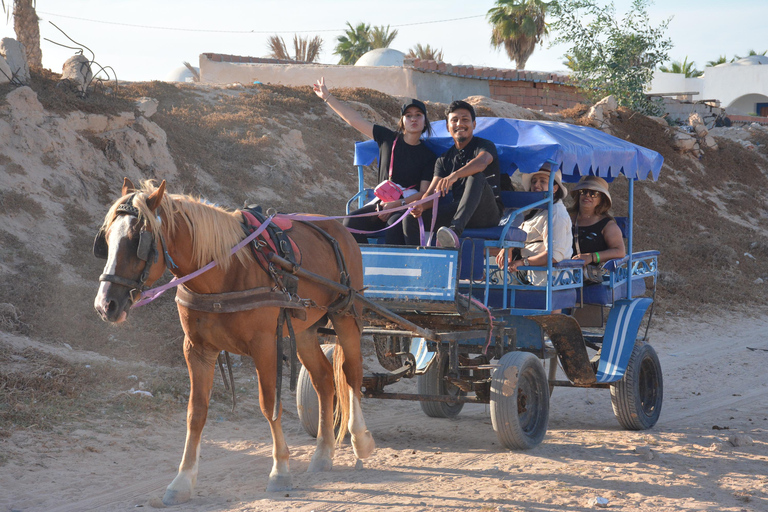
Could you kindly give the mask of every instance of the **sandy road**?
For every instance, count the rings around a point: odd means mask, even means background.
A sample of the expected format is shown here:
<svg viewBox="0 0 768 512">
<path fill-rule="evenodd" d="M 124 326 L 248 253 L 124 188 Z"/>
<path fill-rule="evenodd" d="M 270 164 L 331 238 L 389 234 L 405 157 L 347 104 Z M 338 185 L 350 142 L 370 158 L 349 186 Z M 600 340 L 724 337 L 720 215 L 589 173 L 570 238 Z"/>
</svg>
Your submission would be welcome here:
<svg viewBox="0 0 768 512">
<path fill-rule="evenodd" d="M 510 452 L 501 448 L 492 429 L 487 406 L 466 406 L 456 420 L 426 418 L 417 403 L 376 400 L 364 401 L 366 418 L 379 448 L 359 471 L 348 444 L 337 451 L 334 470 L 324 474 L 305 474 L 315 441 L 303 433 L 296 416 L 294 398 L 287 393 L 285 428 L 291 450 L 294 490 L 277 496 L 264 491 L 271 464 L 271 444 L 267 425 L 252 397 L 244 397 L 239 414 L 228 420 L 225 404 L 215 405 L 205 431 L 200 474 L 194 500 L 177 510 L 213 511 L 292 510 L 304 511 L 385 510 L 472 510 L 539 511 L 588 510 L 590 500 L 604 496 L 614 510 L 682 511 L 699 510 L 750 512 L 768 510 L 768 385 L 765 375 L 768 352 L 746 348 L 768 348 L 768 318 L 731 317 L 730 323 L 667 319 L 653 333 L 651 342 L 661 358 L 665 382 L 663 411 L 658 425 L 649 432 L 623 432 L 613 416 L 608 390 L 556 389 L 551 402 L 549 430 L 543 444 L 527 452 Z M 151 508 L 150 500 L 160 497 L 174 475 L 183 447 L 184 413 L 181 407 L 168 421 L 158 421 L 144 428 L 123 428 L 106 422 L 65 435 L 18 432 L 0 444 L 9 460 L 0 470 L 0 510 L 105 511 Z M 735 447 L 725 441 L 732 434 L 750 435 L 753 445 Z M 649 447 L 651 459 L 635 451 Z"/>
</svg>

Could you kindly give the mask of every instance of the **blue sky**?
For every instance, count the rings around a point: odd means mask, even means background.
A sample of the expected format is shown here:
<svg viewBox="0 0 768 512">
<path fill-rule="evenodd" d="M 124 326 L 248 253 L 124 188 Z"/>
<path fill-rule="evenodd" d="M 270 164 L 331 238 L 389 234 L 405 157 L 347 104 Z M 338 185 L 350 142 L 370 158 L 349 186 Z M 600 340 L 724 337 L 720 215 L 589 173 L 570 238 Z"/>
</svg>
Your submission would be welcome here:
<svg viewBox="0 0 768 512">
<path fill-rule="evenodd" d="M 267 56 L 266 38 L 277 32 L 290 44 L 294 30 L 307 35 L 319 35 L 325 40 L 320 62 L 334 64 L 339 60 L 331 52 L 347 21 L 353 24 L 361 22 L 398 28 L 399 34 L 391 46 L 404 52 L 419 42 L 443 49 L 445 62 L 509 68 L 511 63 L 503 52 L 498 52 L 489 47 L 490 29 L 484 15 L 494 4 L 494 0 L 390 0 L 373 2 L 361 0 L 292 1 L 264 0 L 224 0 L 217 2 L 194 0 L 37 0 L 37 7 L 41 22 L 41 37 L 69 45 L 73 45 L 48 22 L 54 22 L 73 39 L 93 49 L 100 65 L 112 66 L 120 79 L 133 80 L 163 79 L 186 60 L 196 66 L 200 53 L 211 52 L 253 56 Z M 751 48 L 761 53 L 768 48 L 764 25 L 768 15 L 768 0 L 665 0 L 650 5 L 649 14 L 654 25 L 673 15 L 667 33 L 675 45 L 669 54 L 673 60 L 693 59 L 701 70 L 707 61 L 724 54 L 730 59 L 735 54 L 745 55 Z M 547 71 L 563 70 L 562 57 L 567 48 L 546 43 L 529 58 L 527 69 Z M 43 65 L 59 73 L 63 63 L 74 51 L 42 41 Z M 628 10 L 631 0 L 614 0 L 618 18 Z M 13 37 L 12 22 L 2 25 L 0 37 Z"/>
</svg>

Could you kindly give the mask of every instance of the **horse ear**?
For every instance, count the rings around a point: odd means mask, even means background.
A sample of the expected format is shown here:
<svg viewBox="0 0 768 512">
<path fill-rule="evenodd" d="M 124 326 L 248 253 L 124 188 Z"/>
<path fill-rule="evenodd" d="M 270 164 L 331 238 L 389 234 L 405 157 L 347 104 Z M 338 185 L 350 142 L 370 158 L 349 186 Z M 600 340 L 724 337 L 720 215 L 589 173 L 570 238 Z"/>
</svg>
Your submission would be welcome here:
<svg viewBox="0 0 768 512">
<path fill-rule="evenodd" d="M 147 205 L 151 211 L 155 211 L 159 206 L 163 197 L 165 190 L 167 181 L 163 180 L 159 187 L 148 197 L 147 201 Z"/>
<path fill-rule="evenodd" d="M 124 177 L 124 181 L 122 187 L 122 196 L 124 196 L 135 192 L 136 191 L 136 187 L 134 185 L 128 177 Z"/>
</svg>

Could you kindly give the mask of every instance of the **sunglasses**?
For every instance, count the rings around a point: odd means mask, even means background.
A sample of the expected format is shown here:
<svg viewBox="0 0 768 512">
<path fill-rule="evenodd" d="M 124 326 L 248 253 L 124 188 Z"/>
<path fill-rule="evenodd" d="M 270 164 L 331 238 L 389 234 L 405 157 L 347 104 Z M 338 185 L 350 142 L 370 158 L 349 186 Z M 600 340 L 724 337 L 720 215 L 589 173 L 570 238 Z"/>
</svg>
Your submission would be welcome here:
<svg viewBox="0 0 768 512">
<path fill-rule="evenodd" d="M 587 196 L 592 198 L 599 197 L 600 192 L 592 190 L 583 189 L 578 191 L 581 196 Z"/>
</svg>

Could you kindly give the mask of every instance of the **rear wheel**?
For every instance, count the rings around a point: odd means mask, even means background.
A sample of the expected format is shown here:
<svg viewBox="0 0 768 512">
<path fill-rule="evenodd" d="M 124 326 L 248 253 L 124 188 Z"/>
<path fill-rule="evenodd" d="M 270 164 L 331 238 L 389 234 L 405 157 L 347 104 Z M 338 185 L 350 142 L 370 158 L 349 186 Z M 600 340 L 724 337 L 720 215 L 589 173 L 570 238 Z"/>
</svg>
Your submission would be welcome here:
<svg viewBox="0 0 768 512">
<path fill-rule="evenodd" d="M 650 345 L 643 342 L 636 342 L 627 365 L 626 372 L 622 380 L 612 384 L 610 388 L 612 405 L 615 416 L 623 428 L 630 430 L 643 430 L 652 428 L 658 420 L 661 412 L 663 397 L 663 382 L 661 366 L 656 352 Z"/>
<path fill-rule="evenodd" d="M 297 380 L 297 394 L 296 399 L 298 415 L 304 430 L 311 436 L 316 438 L 318 434 L 319 424 L 319 401 L 317 393 L 312 384 L 309 373 L 304 366 L 302 366 Z M 327 359 L 332 362 L 335 344 L 323 344 L 321 347 Z M 334 396 L 334 413 L 336 408 L 336 399 Z M 338 430 L 338 425 L 334 425 L 334 430 Z"/>
<path fill-rule="evenodd" d="M 444 380 L 447 373 L 449 364 L 449 359 L 447 353 L 441 351 L 425 373 L 417 377 L 418 393 L 422 395 L 434 395 L 458 397 L 467 395 L 466 393 L 456 386 Z M 433 402 L 421 401 L 420 403 L 423 411 L 427 416 L 437 418 L 451 418 L 457 416 L 464 406 L 463 402 Z"/>
<path fill-rule="evenodd" d="M 492 424 L 502 445 L 509 449 L 529 449 L 540 444 L 546 433 L 548 423 L 549 401 L 549 387 L 546 373 L 538 358 L 531 353 L 514 351 L 506 354 L 499 360 L 499 365 L 492 374 L 490 405 Z"/>
</svg>

